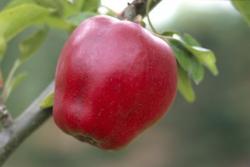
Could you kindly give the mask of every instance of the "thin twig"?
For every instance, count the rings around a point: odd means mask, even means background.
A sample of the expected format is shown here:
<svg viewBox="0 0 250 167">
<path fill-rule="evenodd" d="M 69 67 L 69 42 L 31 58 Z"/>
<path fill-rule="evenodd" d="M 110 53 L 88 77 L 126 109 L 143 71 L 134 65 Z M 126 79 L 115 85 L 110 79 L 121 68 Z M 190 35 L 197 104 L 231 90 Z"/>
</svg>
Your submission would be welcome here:
<svg viewBox="0 0 250 167">
<path fill-rule="evenodd" d="M 12 67 L 3 87 L 2 94 L 0 96 L 0 124 L 4 127 L 2 128 L 6 128 L 12 125 L 13 121 L 12 115 L 9 113 L 6 107 L 5 103 L 7 100 L 10 92 L 8 87 L 10 86 L 11 80 L 12 80 L 14 76 L 16 71 L 20 65 L 20 61 L 18 60 L 17 60 Z M 1 80 L 2 78 L 2 77 L 0 78 Z"/>
<path fill-rule="evenodd" d="M 150 8 L 151 5 L 153 0 L 148 0 L 146 6 L 146 17 L 148 21 L 150 27 L 154 33 L 158 34 L 157 31 L 154 26 L 152 22 L 151 21 L 149 14 Z"/>
<path fill-rule="evenodd" d="M 19 59 L 17 59 L 14 63 L 5 82 L 2 93 L 2 96 L 3 102 L 6 102 L 9 96 L 10 92 L 10 87 L 9 89 L 12 80 L 15 74 L 19 67 L 20 67 L 21 63 Z"/>
<path fill-rule="evenodd" d="M 120 15 L 119 17 L 120 19 L 124 19 L 132 21 L 134 21 L 134 20 L 139 14 L 141 17 L 145 17 L 147 13 L 147 8 L 146 10 L 147 6 L 148 0 L 135 0 L 131 3 L 128 3 L 128 5 Z M 161 0 L 152 0 L 152 3 L 150 3 L 149 10 L 149 11 L 153 9 Z"/>
</svg>

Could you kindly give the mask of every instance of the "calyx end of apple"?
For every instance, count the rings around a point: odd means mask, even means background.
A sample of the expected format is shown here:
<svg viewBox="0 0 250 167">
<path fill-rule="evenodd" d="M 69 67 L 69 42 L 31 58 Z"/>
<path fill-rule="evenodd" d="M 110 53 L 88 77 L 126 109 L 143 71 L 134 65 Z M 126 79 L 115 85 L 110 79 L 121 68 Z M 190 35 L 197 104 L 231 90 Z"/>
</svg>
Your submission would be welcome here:
<svg viewBox="0 0 250 167">
<path fill-rule="evenodd" d="M 86 142 L 94 146 L 100 147 L 99 146 L 99 142 L 90 136 L 89 135 L 75 134 L 71 134 L 72 136 L 79 140 L 83 142 Z"/>
</svg>

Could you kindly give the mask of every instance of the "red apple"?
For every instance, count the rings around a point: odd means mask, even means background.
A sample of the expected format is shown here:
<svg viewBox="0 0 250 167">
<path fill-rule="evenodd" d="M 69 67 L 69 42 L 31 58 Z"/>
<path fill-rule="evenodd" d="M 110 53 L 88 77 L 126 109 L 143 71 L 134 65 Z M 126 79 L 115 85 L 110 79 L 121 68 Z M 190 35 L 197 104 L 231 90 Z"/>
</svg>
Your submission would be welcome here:
<svg viewBox="0 0 250 167">
<path fill-rule="evenodd" d="M 73 136 L 82 141 L 85 141 L 103 149 L 117 149 L 126 145 L 134 138 L 146 128 L 150 126 L 165 114 L 171 104 L 176 94 L 177 78 L 177 72 L 176 61 L 172 51 L 168 44 L 151 33 L 139 25 L 128 21 L 123 21 L 107 16 L 95 16 L 85 21 L 79 25 L 67 41 L 61 53 L 58 63 L 56 74 L 55 101 L 53 115 L 56 124 L 65 132 Z"/>
</svg>

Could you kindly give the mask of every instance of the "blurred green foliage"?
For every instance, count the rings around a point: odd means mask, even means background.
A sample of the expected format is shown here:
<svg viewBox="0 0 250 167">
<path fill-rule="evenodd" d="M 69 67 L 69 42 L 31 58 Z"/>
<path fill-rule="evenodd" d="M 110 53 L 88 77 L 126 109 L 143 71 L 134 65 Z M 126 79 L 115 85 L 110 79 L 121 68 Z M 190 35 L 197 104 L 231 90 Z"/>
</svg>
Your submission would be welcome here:
<svg viewBox="0 0 250 167">
<path fill-rule="evenodd" d="M 231 0 L 231 2 L 235 7 L 241 14 L 245 19 L 248 23 L 250 26 L 250 1 L 244 0 L 239 0 L 241 1 L 237 0 Z"/>
<path fill-rule="evenodd" d="M 115 152 L 104 152 L 86 144 L 81 143 L 66 135 L 56 128 L 54 124 L 51 120 L 44 125 L 29 138 L 17 150 L 6 163 L 5 167 L 15 167 L 19 166 L 32 167 L 56 166 L 65 167 L 72 166 L 76 167 L 80 166 L 93 167 L 132 167 L 164 167 L 168 166 L 175 167 L 244 167 L 250 166 L 250 133 L 249 129 L 250 125 L 250 77 L 249 73 L 250 69 L 250 29 L 241 17 L 232 12 L 226 10 L 220 11 L 216 11 L 212 10 L 203 12 L 188 8 L 183 8 L 171 24 L 163 25 L 162 29 L 171 29 L 189 33 L 196 37 L 202 44 L 214 51 L 217 56 L 220 75 L 216 78 L 209 74 L 205 76 L 207 81 L 197 88 L 197 101 L 191 105 L 187 103 L 181 98 L 177 96 L 175 103 L 170 110 L 165 118 L 144 133 L 125 149 Z M 50 30 L 45 43 L 42 47 L 19 71 L 28 71 L 28 77 L 17 89 L 10 97 L 8 104 L 9 109 L 13 114 L 18 115 L 41 91 L 53 79 L 56 61 L 65 40 L 67 36 L 64 32 L 56 30 Z M 17 49 L 18 45 L 32 29 L 29 29 L 20 35 L 12 41 L 7 51 L 7 59 L 4 60 L 3 66 L 5 76 L 18 53 Z M 0 5 L 4 4 L 4 0 L 0 0 Z"/>
</svg>

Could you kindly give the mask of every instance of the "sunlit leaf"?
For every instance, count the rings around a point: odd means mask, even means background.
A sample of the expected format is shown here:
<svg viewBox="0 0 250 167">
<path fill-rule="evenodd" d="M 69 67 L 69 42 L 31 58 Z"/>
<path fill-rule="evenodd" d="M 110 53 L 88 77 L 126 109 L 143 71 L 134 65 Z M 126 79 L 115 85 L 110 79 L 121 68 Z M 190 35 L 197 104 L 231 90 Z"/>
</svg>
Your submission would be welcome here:
<svg viewBox="0 0 250 167">
<path fill-rule="evenodd" d="M 182 45 L 180 41 L 173 39 L 171 40 L 169 40 L 172 48 L 174 50 L 176 58 L 178 63 L 187 73 L 194 81 L 197 85 L 198 84 L 203 80 L 205 72 L 203 66 L 198 62 L 196 58 L 191 55 Z"/>
<path fill-rule="evenodd" d="M 213 75 L 217 75 L 218 74 L 218 70 L 216 66 L 216 59 L 214 54 L 211 50 L 201 47 L 199 43 L 193 38 L 189 35 L 181 36 L 177 34 L 174 34 L 173 37 L 174 38 L 182 44 L 198 61 L 209 69 Z"/>
<path fill-rule="evenodd" d="M 23 41 L 19 46 L 19 48 L 21 55 L 20 59 L 22 62 L 28 59 L 41 45 L 45 39 L 47 35 L 48 31 L 48 28 L 46 27 L 34 33 Z"/>
<path fill-rule="evenodd" d="M 61 3 L 64 8 L 64 15 L 66 18 L 78 15 L 82 15 L 78 13 L 96 13 L 97 10 L 100 4 L 100 0 L 93 0 L 89 1 L 85 0 L 76 0 L 72 1 L 72 3 L 67 0 L 62 0 Z"/>
<path fill-rule="evenodd" d="M 188 45 L 195 46 L 200 46 L 200 43 L 189 34 L 185 33 L 184 33 L 182 37 L 182 38 Z"/>
<path fill-rule="evenodd" d="M 42 109 L 44 109 L 52 107 L 54 103 L 54 93 L 52 92 L 41 102 L 40 107 Z"/>
<path fill-rule="evenodd" d="M 5 9 L 12 8 L 22 4 L 33 3 L 34 4 L 35 3 L 34 0 L 13 0 L 9 2 L 5 7 Z"/>
<path fill-rule="evenodd" d="M 74 0 L 71 2 L 68 0 L 61 0 L 60 3 L 62 4 L 64 11 L 64 18 L 68 18 L 69 16 L 76 15 L 80 12 L 81 12 L 81 10 L 85 2 L 85 0 Z"/>
<path fill-rule="evenodd" d="M 191 81 L 189 77 L 188 76 L 187 72 L 185 72 L 180 66 L 178 69 L 178 89 L 179 91 L 185 99 L 189 102 L 194 102 L 194 101 L 196 97 L 192 87 Z"/>
<path fill-rule="evenodd" d="M 96 12 L 100 4 L 100 0 L 86 0 L 81 10 L 86 12 L 87 11 Z"/>
<path fill-rule="evenodd" d="M 0 12 L 0 36 L 4 38 L 8 41 L 9 40 L 17 34 L 22 31 L 29 26 L 33 24 L 41 22 L 47 16 L 51 13 L 51 10 L 32 4 L 24 4 L 9 9 L 3 10 L 5 11 Z"/>
<path fill-rule="evenodd" d="M 174 34 L 178 34 L 178 32 L 174 31 L 167 31 L 165 32 L 164 32 L 160 35 L 167 37 L 173 37 Z"/>
<path fill-rule="evenodd" d="M 188 34 L 182 34 L 177 32 L 171 31 L 167 31 L 169 32 L 165 32 L 158 36 L 167 42 L 171 47 L 175 54 L 178 65 L 178 90 L 184 97 L 187 101 L 192 102 L 195 100 L 195 94 L 192 87 L 192 80 L 195 84 L 199 84 L 204 78 L 205 74 L 205 67 L 209 69 L 212 73 L 217 76 L 218 72 L 216 65 L 216 60 L 215 56 L 211 50 L 201 47 L 200 43 L 194 38 Z"/>
<path fill-rule="evenodd" d="M 216 59 L 214 54 L 211 50 L 199 47 L 194 46 L 188 49 L 194 54 L 194 55 L 198 60 L 199 61 L 204 65 L 211 71 L 213 75 L 218 75 L 218 70 L 216 64 Z"/>
<path fill-rule="evenodd" d="M 39 6 L 34 4 L 23 4 L 10 8 L 6 9 L 1 12 L 0 13 L 0 60 L 2 59 L 5 51 L 7 42 L 19 33 L 23 31 L 26 28 L 34 24 L 42 23 L 44 18 L 49 15 L 51 11 L 48 9 Z"/>
<path fill-rule="evenodd" d="M 71 32 L 74 30 L 75 26 L 69 21 L 62 18 L 56 17 L 47 17 L 44 21 L 44 23 L 48 25 L 49 27 L 58 28 L 56 29 L 61 29 L 70 33 Z"/>
<path fill-rule="evenodd" d="M 45 8 L 49 8 L 54 9 L 54 13 L 59 16 L 62 16 L 64 11 L 63 6 L 61 2 L 66 0 L 32 0 L 34 1 L 39 5 L 45 7 Z"/>
</svg>

